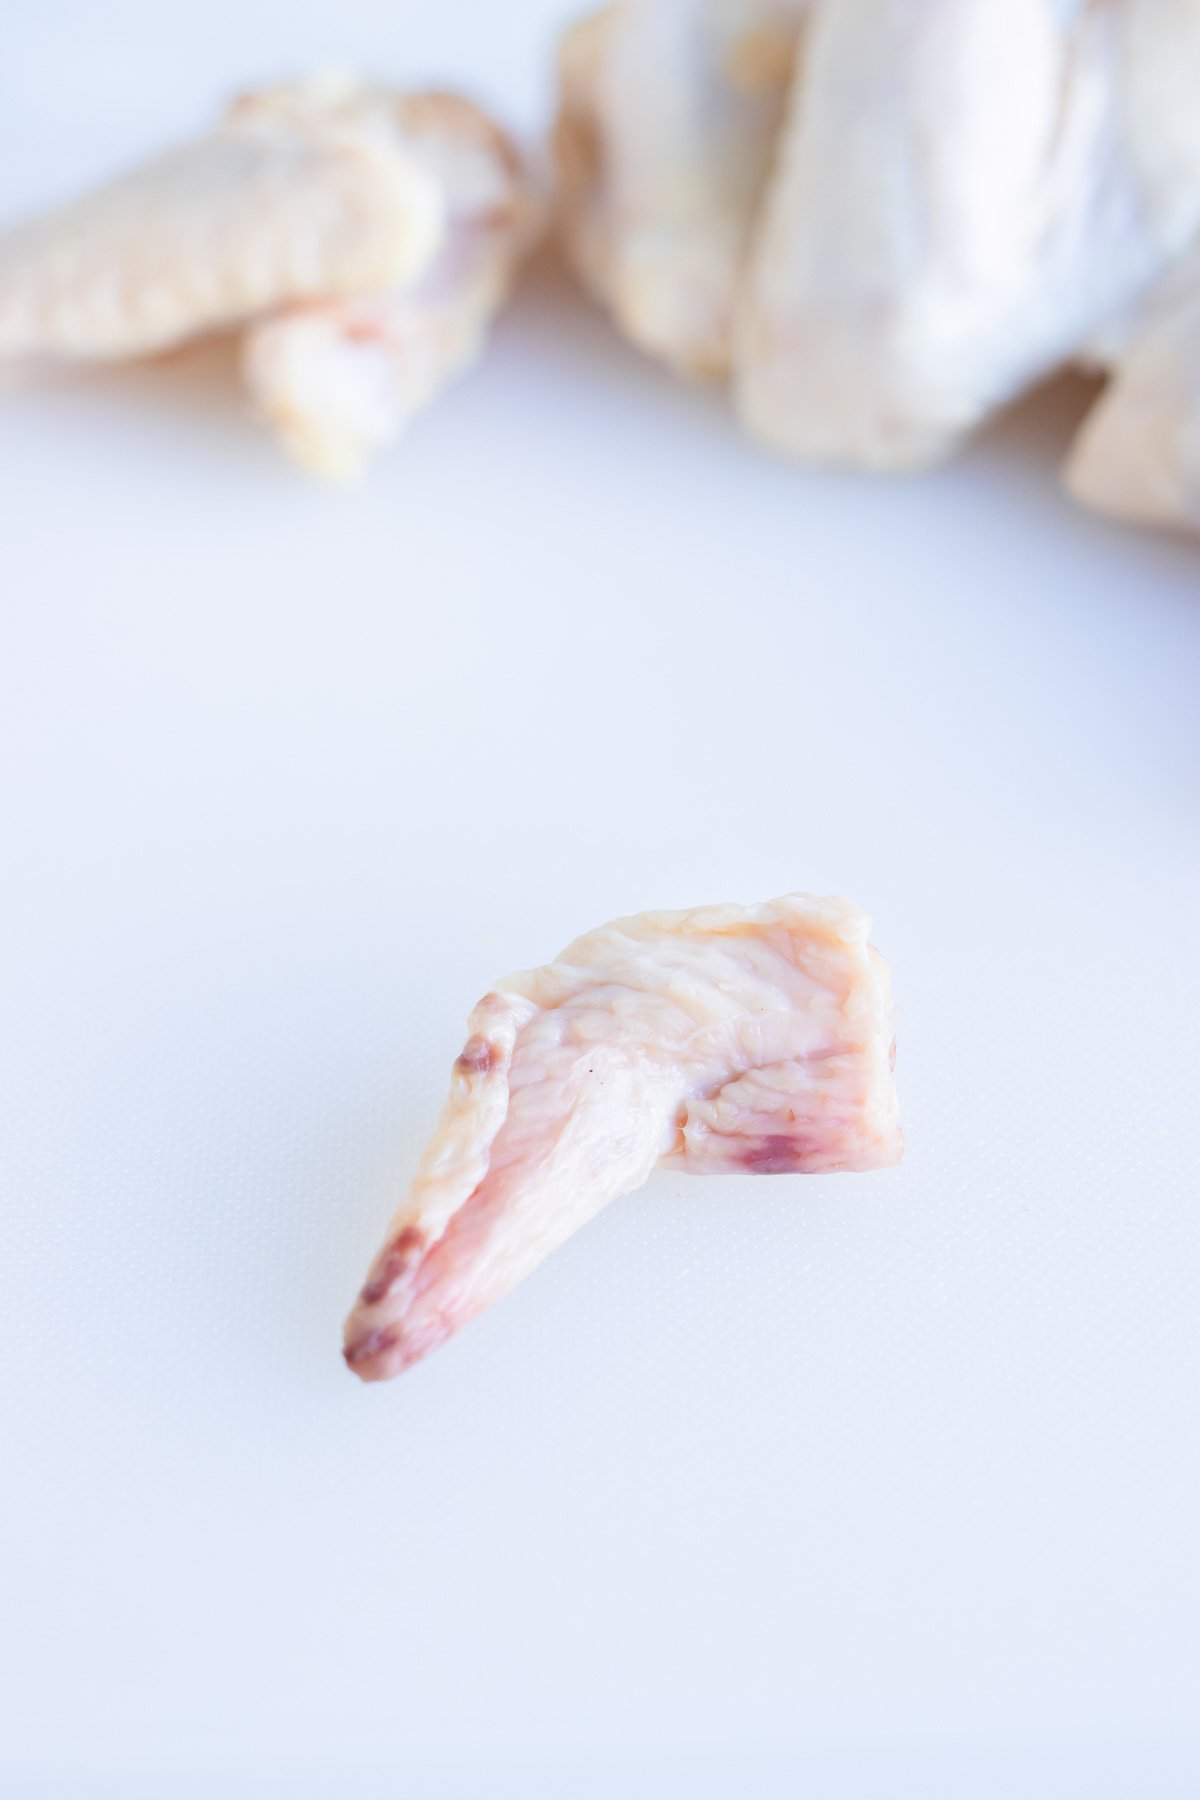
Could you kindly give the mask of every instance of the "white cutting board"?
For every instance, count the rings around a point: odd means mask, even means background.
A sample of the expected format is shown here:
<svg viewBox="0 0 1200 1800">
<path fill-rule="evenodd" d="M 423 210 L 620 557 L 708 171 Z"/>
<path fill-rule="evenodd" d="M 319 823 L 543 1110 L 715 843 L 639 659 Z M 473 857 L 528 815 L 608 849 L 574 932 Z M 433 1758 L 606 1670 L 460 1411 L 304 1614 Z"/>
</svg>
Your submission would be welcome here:
<svg viewBox="0 0 1200 1800">
<path fill-rule="evenodd" d="M 0 406 L 4 1256 L 0 1257 L 0 1795 L 479 1800 L 798 1795 L 969 1800 L 1194 1794 L 1200 1784 L 1196 1406 L 1200 1395 L 1200 552 L 1091 521 L 1059 497 L 1053 469 L 1083 396 L 1070 386 L 1021 410 L 943 474 L 896 483 L 791 470 L 741 440 L 720 403 L 644 365 L 552 272 L 539 274 L 505 320 L 490 357 L 357 492 L 326 492 L 289 471 L 244 417 L 222 354 L 24 391 Z M 796 885 L 858 898 L 896 972 L 907 1163 L 870 1178 L 656 1181 L 579 1236 L 501 1307 L 399 1383 L 365 1390 L 340 1365 L 339 1322 L 438 1107 L 468 1008 L 490 981 L 620 912 L 775 894 Z M 40 3 L 8 21 L 0 95 L 0 190 L 5 214 L 51 198 L 203 119 L 227 86 L 333 58 L 475 83 L 531 120 L 543 94 L 551 3 L 194 7 Z"/>
</svg>

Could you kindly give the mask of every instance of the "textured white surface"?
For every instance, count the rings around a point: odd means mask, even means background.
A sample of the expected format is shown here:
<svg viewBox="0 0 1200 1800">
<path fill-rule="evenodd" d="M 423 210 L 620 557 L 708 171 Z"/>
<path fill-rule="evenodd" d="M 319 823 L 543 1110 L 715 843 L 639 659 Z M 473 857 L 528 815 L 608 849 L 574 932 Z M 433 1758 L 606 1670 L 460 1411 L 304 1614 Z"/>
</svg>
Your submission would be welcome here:
<svg viewBox="0 0 1200 1800">
<path fill-rule="evenodd" d="M 742 443 L 717 402 L 647 368 L 544 274 L 501 325 L 494 352 L 360 492 L 327 494 L 294 475 L 245 420 L 222 354 L 9 395 L 0 407 L 3 1069 L 0 1423 L 0 1794 L 17 1797 L 320 1796 L 582 1796 L 1186 1796 L 1200 1782 L 1196 1407 L 1200 1396 L 1200 837 L 1197 795 L 1200 561 L 1194 550 L 1100 526 L 1059 499 L 1050 475 L 1079 395 L 1038 401 L 939 476 L 896 485 L 794 472 Z M 698 1182 L 668 1176 L 604 1214 L 492 1314 L 390 1388 L 360 1389 L 339 1363 L 339 1322 L 435 1114 L 468 1009 L 490 980 L 620 912 L 784 891 L 847 891 L 868 908 L 896 974 L 907 1163 L 880 1176 Z M 32 205 L 204 116 L 225 86 L 338 53 L 402 76 L 467 65 L 527 109 L 543 21 L 563 8 L 400 7 L 167 9 L 121 62 L 133 0 L 95 10 L 48 0 L 10 26 L 0 121 L 0 201 Z"/>
</svg>

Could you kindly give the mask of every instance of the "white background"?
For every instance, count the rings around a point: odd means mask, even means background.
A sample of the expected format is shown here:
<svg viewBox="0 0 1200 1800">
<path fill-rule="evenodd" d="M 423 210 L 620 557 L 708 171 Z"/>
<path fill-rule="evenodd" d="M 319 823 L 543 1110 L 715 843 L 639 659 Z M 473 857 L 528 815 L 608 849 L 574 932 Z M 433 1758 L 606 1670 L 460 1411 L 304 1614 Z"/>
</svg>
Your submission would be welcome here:
<svg viewBox="0 0 1200 1800">
<path fill-rule="evenodd" d="M 0 1796 L 420 1797 L 424 1800 L 667 1796 L 1169 1797 L 1197 1792 L 1200 1173 L 1200 555 L 1092 521 L 1059 497 L 1053 469 L 1084 396 L 1070 385 L 1019 410 L 943 474 L 896 484 L 790 470 L 740 440 L 718 396 L 680 389 L 621 345 L 553 270 L 541 269 L 502 322 L 492 355 L 357 492 L 327 492 L 291 472 L 244 417 L 224 352 L 27 389 L 0 406 L 3 959 L 0 1563 Z M 850 893 L 870 910 L 896 975 L 907 1163 L 871 1178 L 660 1179 L 598 1220 L 494 1313 L 391 1387 L 364 1389 L 340 1365 L 339 1323 L 438 1107 L 468 1008 L 490 981 L 616 913 L 766 895 L 796 886 Z M 540 116 L 558 3 L 93 5 L 46 0 L 8 16 L 0 88 L 0 200 L 10 217 L 201 123 L 227 88 L 325 60 L 473 83 L 528 124 Z"/>
</svg>

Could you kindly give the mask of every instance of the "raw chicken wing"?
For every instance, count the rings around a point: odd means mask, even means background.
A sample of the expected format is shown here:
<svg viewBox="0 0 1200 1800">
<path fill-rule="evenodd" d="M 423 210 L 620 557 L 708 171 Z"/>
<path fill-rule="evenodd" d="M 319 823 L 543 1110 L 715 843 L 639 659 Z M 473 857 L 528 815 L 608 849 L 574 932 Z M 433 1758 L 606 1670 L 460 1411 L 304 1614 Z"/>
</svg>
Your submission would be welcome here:
<svg viewBox="0 0 1200 1800">
<path fill-rule="evenodd" d="M 1199 373 L 1189 260 L 1200 251 L 1200 0 L 615 0 L 565 36 L 557 144 L 564 229 L 581 272 L 634 342 L 686 373 L 731 373 L 737 410 L 752 435 L 793 457 L 883 469 L 914 469 L 944 456 L 994 411 L 1066 361 L 1117 363 L 1117 381 L 1072 457 L 1068 485 L 1089 503 L 1131 516 L 1194 526 Z"/>
<path fill-rule="evenodd" d="M 754 434 L 792 455 L 907 468 L 942 455 L 995 408 L 1084 347 L 1096 332 L 1139 301 L 1200 230 L 1200 6 L 1190 0 L 849 0 L 823 1 L 815 12 L 803 80 L 795 90 L 737 326 L 737 400 Z M 1180 71 L 1191 68 L 1192 101 L 1180 90 Z"/>
<path fill-rule="evenodd" d="M 353 107 L 346 83 L 330 77 L 235 100 L 217 129 L 52 214 L 17 227 L 0 239 L 0 357 L 127 358 L 160 351 L 202 333 L 242 322 L 288 302 L 356 293 L 412 278 L 429 264 L 443 235 L 443 201 L 435 178 L 406 153 L 378 118 Z"/>
<path fill-rule="evenodd" d="M 345 1357 L 364 1380 L 386 1379 L 417 1361 L 513 1286 L 607 1203 L 639 1187 L 657 1165 L 698 1173 L 777 1173 L 875 1169 L 898 1161 L 902 1146 L 891 1066 L 894 1051 L 888 970 L 868 941 L 868 920 L 848 902 L 792 895 L 761 906 L 723 906 L 639 915 L 599 929 L 573 943 L 553 964 L 504 981 L 476 1007 L 441 1121 L 346 1326 Z"/>
<path fill-rule="evenodd" d="M 244 339 L 242 364 L 247 386 L 290 454 L 314 472 L 339 479 L 356 475 L 370 455 L 397 439 L 408 420 L 479 356 L 491 320 L 540 228 L 542 209 L 529 174 L 512 140 L 480 109 L 459 96 L 432 92 L 400 97 L 380 96 L 377 102 L 406 159 L 423 172 L 439 196 L 445 226 L 439 249 L 422 273 L 377 292 L 290 309 L 253 327 Z"/>
<path fill-rule="evenodd" d="M 634 342 L 688 375 L 727 374 L 734 299 L 756 205 L 767 177 L 808 0 L 614 0 L 606 9 L 582 20 L 565 35 L 560 52 L 561 107 L 554 135 L 567 241 L 578 269 Z"/>
<path fill-rule="evenodd" d="M 1076 498 L 1090 507 L 1136 523 L 1200 532 L 1200 253 L 1173 275 L 1165 290 L 1146 307 L 1126 347 L 1116 355 L 1114 379 L 1090 413 L 1071 450 L 1066 469 L 1067 487 Z"/>
<path fill-rule="evenodd" d="M 216 131 L 60 212 L 18 228 L 0 241 L 0 358 L 123 358 L 159 351 L 211 330 L 245 326 L 241 369 L 258 408 L 291 454 L 317 474 L 351 476 L 480 352 L 489 322 L 538 230 L 541 210 L 530 174 L 509 136 L 479 108 L 458 96 L 434 92 L 404 95 L 337 76 L 318 76 L 236 100 Z"/>
</svg>

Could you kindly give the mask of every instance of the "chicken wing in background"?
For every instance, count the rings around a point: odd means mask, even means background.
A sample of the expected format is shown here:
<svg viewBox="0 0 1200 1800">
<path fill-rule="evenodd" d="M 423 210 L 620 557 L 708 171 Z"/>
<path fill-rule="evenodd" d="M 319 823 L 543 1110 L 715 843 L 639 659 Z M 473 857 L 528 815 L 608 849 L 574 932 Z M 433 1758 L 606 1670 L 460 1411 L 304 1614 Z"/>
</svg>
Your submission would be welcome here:
<svg viewBox="0 0 1200 1800">
<path fill-rule="evenodd" d="M 116 360 L 153 354 L 213 331 L 244 329 L 243 367 L 251 395 L 287 450 L 317 474 L 353 476 L 477 354 L 521 260 L 537 236 L 542 209 L 532 175 L 509 135 L 472 102 L 443 93 L 399 94 L 336 76 L 319 76 L 237 99 L 215 130 L 55 213 L 19 226 L 0 239 L 0 358 L 10 361 Z"/>
<path fill-rule="evenodd" d="M 835 0 L 781 8 L 700 0 L 617 0 L 566 36 L 557 142 L 566 237 L 586 278 L 633 340 L 683 372 L 730 374 L 738 413 L 754 436 L 791 457 L 880 469 L 914 469 L 946 455 L 994 411 L 1066 361 L 1118 361 L 1124 371 L 1072 460 L 1071 488 L 1097 506 L 1166 524 L 1195 525 L 1196 344 L 1188 308 L 1175 300 L 1177 272 L 1200 244 L 1200 0 Z M 751 98 L 733 74 L 746 45 L 773 42 L 778 54 L 745 61 L 760 73 Z M 1129 482 L 1121 467 L 1146 455 L 1174 472 Z"/>
</svg>

